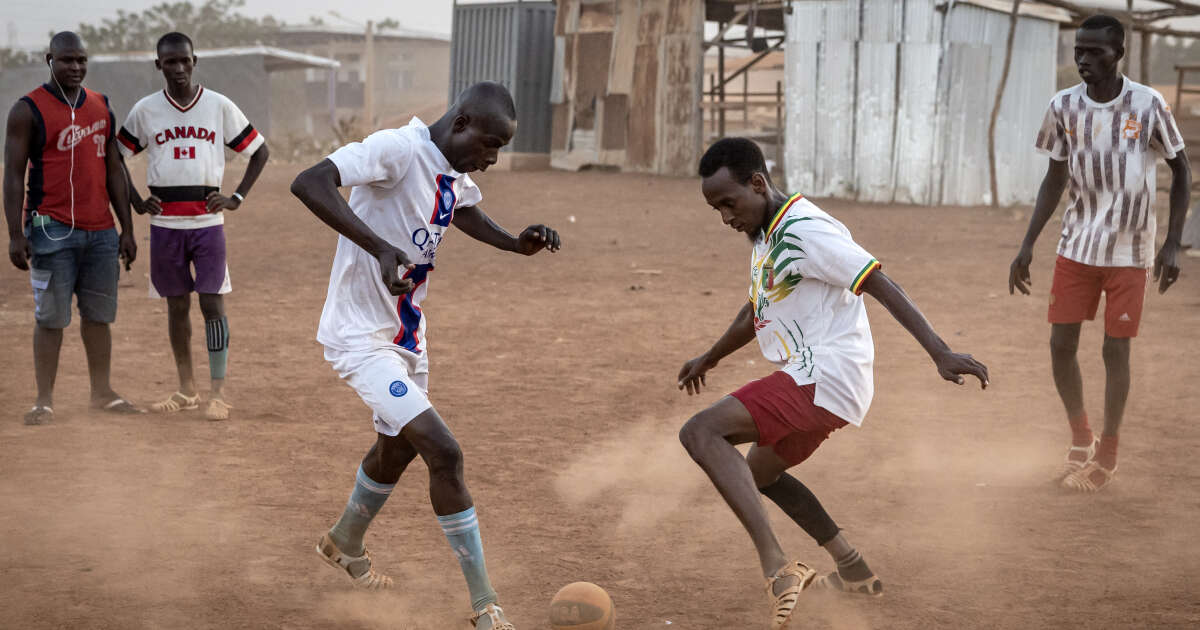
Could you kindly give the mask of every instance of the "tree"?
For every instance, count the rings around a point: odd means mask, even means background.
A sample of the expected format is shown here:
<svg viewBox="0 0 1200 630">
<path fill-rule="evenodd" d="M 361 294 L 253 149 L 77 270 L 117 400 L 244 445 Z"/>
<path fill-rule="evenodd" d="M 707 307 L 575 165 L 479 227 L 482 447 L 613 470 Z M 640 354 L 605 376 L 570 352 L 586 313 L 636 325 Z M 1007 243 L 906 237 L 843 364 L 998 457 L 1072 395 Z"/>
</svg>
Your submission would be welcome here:
<svg viewBox="0 0 1200 630">
<path fill-rule="evenodd" d="M 31 66 L 43 63 L 43 58 L 40 54 L 33 52 L 9 48 L 0 48 L 0 69 L 4 69 Z"/>
<path fill-rule="evenodd" d="M 269 16 L 258 20 L 241 14 L 236 11 L 245 6 L 245 0 L 204 0 L 204 4 L 196 5 L 186 1 L 165 2 L 138 13 L 118 9 L 116 17 L 103 20 L 99 25 L 80 23 L 77 31 L 92 53 L 119 52 L 135 50 L 152 50 L 160 36 L 171 31 L 183 32 L 196 42 L 198 47 L 210 48 L 252 44 L 275 44 L 284 23 Z"/>
</svg>

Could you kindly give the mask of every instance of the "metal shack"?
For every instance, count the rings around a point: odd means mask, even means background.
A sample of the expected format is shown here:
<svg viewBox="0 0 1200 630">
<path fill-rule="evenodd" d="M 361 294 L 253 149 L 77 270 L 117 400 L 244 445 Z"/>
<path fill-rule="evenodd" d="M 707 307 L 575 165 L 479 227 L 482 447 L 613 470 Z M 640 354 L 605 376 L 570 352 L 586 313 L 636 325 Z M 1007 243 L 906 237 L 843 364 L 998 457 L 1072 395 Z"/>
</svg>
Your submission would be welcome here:
<svg viewBox="0 0 1200 630">
<path fill-rule="evenodd" d="M 786 129 L 785 169 L 788 188 L 815 196 L 928 205 L 973 205 L 990 203 L 987 130 L 1003 64 L 1012 3 L 1006 0 L 840 0 L 791 3 L 792 11 L 785 17 Z M 997 180 L 1001 204 L 1032 203 L 1046 164 L 1031 148 L 1049 102 L 1054 93 L 1059 24 L 1070 20 L 1065 11 L 1023 3 L 1016 28 L 1011 66 L 996 128 Z"/>
</svg>

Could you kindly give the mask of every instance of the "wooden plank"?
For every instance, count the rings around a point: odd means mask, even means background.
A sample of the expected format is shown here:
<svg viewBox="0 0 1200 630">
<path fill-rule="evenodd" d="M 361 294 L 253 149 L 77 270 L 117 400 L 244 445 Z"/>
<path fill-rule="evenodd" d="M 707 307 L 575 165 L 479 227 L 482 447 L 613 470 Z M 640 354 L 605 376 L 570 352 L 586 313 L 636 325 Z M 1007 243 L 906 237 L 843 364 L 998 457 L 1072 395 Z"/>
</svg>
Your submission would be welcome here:
<svg viewBox="0 0 1200 630">
<path fill-rule="evenodd" d="M 657 172 L 661 174 L 682 176 L 693 174 L 700 149 L 701 118 L 698 98 L 701 86 L 702 72 L 702 39 L 691 34 L 665 36 L 660 43 L 660 62 L 664 71 L 659 80 Z"/>
<path fill-rule="evenodd" d="M 655 163 L 656 153 L 656 123 L 658 68 L 658 44 L 640 44 L 637 48 L 636 56 L 639 61 L 634 68 L 628 123 L 627 156 L 627 165 L 633 170 L 651 171 Z"/>
<path fill-rule="evenodd" d="M 638 42 L 639 8 L 639 0 L 618 0 L 617 13 L 613 36 L 613 49 L 609 73 L 608 94 L 629 94 L 632 87 L 634 67 L 636 63 L 635 54 Z"/>
<path fill-rule="evenodd" d="M 603 98 L 603 117 L 601 126 L 602 132 L 600 146 L 601 150 L 621 150 L 626 149 L 628 124 L 629 98 L 626 94 L 609 94 Z"/>
<path fill-rule="evenodd" d="M 613 2 L 589 3 L 581 5 L 579 9 L 578 32 L 611 32 L 614 28 L 614 20 L 615 6 Z"/>
<path fill-rule="evenodd" d="M 576 37 L 576 52 L 575 87 L 572 97 L 574 120 L 572 131 L 583 129 L 594 129 L 597 100 L 607 92 L 608 69 L 612 43 L 612 32 L 580 32 Z"/>
</svg>

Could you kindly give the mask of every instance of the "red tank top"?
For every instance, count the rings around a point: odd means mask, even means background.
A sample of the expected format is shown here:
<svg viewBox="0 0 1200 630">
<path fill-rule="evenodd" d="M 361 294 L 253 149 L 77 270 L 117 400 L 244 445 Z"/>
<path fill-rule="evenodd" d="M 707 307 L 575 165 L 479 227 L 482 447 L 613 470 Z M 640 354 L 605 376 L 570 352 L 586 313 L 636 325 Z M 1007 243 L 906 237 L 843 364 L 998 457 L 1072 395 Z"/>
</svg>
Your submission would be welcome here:
<svg viewBox="0 0 1200 630">
<path fill-rule="evenodd" d="M 35 121 L 35 134 L 30 151 L 26 201 L 26 211 L 35 211 L 78 229 L 93 231 L 108 229 L 115 225 L 108 197 L 106 179 L 106 146 L 113 129 L 114 119 L 105 96 L 82 87 L 72 120 L 72 109 L 56 90 L 43 85 L 21 98 L 32 108 Z"/>
</svg>

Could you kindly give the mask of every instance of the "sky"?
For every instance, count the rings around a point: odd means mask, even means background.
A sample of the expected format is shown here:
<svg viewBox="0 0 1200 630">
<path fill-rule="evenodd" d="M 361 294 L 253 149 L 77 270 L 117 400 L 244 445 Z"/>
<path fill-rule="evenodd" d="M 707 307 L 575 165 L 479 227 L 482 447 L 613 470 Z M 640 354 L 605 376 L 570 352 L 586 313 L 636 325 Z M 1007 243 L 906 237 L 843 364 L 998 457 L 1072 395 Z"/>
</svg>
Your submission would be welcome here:
<svg viewBox="0 0 1200 630">
<path fill-rule="evenodd" d="M 395 18 L 405 28 L 449 34 L 451 25 L 452 0 L 359 0 L 349 3 L 326 0 L 248 0 L 239 12 L 254 17 L 271 16 L 289 23 L 306 23 L 310 16 L 320 16 L 329 24 L 351 25 L 328 14 L 330 8 L 336 7 L 337 12 L 352 22 L 364 23 L 369 19 Z M 133 12 L 140 12 L 165 0 L 0 0 L 0 46 L 34 49 L 45 47 L 49 31 L 72 29 L 82 22 L 97 23 L 106 18 L 115 17 L 117 9 Z M 193 0 L 192 4 L 201 4 L 201 0 Z"/>
<path fill-rule="evenodd" d="M 240 12 L 255 17 L 270 15 L 289 23 L 306 23 L 310 16 L 320 16 L 328 23 L 348 26 L 355 22 L 361 24 L 370 19 L 395 18 L 404 28 L 450 34 L 453 0 L 356 0 L 351 3 L 332 3 L 328 0 L 248 0 Z M 74 28 L 81 22 L 97 23 L 105 18 L 114 17 L 118 8 L 135 13 L 168 0 L 0 0 L 0 45 L 28 49 L 40 49 L 46 45 L 48 31 Z M 1081 0 L 1081 4 L 1093 6 L 1125 7 L 1125 0 Z M 1151 0 L 1136 0 L 1133 5 L 1138 9 L 1162 8 L 1167 5 Z M 1177 25 L 1181 28 L 1200 28 L 1200 18 L 1190 18 Z M 345 20 L 328 15 L 332 4 Z M 459 0 L 471 3 L 503 1 L 499 0 Z M 193 4 L 199 4 L 201 0 L 193 0 Z"/>
</svg>

